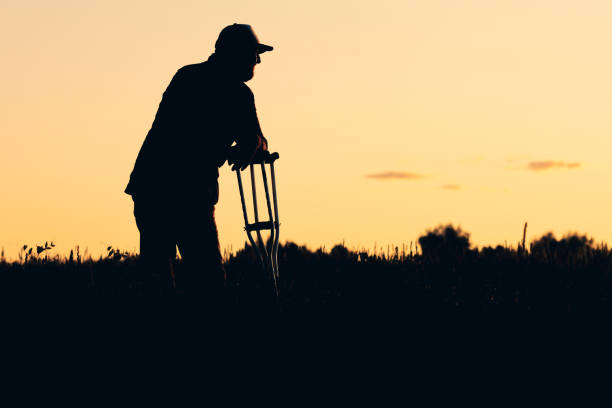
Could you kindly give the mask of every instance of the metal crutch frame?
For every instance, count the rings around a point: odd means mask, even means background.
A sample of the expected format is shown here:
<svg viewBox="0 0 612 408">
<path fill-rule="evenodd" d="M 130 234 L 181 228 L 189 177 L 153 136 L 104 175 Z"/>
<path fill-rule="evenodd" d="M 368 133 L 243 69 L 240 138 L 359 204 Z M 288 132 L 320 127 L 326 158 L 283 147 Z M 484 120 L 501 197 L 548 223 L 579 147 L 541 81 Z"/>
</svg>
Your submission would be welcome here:
<svg viewBox="0 0 612 408">
<path fill-rule="evenodd" d="M 253 202 L 254 223 L 249 223 L 245 200 L 240 168 L 235 169 L 237 178 L 245 224 L 245 230 L 252 246 L 255 250 L 263 270 L 268 271 L 272 274 L 276 296 L 279 296 L 278 280 L 279 276 L 278 263 L 279 230 L 278 209 L 274 167 L 274 163 L 279 157 L 278 153 L 271 153 L 266 152 L 262 159 L 249 165 Z M 268 217 L 268 221 L 260 221 L 258 212 L 256 187 L 255 178 L 255 165 L 260 164 L 267 206 Z M 272 189 L 273 211 L 271 204 L 265 164 L 270 165 L 270 174 Z M 263 240 L 261 233 L 262 230 L 270 230 L 270 244 L 268 248 Z M 253 236 L 254 231 L 257 237 L 257 244 Z"/>
</svg>

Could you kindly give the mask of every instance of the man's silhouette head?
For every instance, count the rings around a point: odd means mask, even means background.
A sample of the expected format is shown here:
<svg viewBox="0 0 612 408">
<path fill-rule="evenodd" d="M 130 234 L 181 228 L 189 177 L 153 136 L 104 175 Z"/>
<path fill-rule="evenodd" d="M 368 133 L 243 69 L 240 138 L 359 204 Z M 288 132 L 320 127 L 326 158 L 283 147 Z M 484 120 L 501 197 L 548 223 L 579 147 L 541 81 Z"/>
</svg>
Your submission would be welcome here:
<svg viewBox="0 0 612 408">
<path fill-rule="evenodd" d="M 224 28 L 220 33 L 215 45 L 215 53 L 221 62 L 231 75 L 245 82 L 251 79 L 254 74 L 254 68 L 256 64 L 261 62 L 259 54 L 267 51 L 271 51 L 273 47 L 260 43 L 251 26 L 244 24 L 234 24 Z"/>
</svg>

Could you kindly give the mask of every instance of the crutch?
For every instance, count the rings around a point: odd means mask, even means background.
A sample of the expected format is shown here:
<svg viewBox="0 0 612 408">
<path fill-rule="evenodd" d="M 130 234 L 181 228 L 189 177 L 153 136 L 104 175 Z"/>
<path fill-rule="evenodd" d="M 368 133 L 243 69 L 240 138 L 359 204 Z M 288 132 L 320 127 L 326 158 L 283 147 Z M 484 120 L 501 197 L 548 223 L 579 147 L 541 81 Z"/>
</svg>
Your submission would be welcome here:
<svg viewBox="0 0 612 408">
<path fill-rule="evenodd" d="M 252 190 L 254 219 L 254 223 L 249 223 L 245 200 L 240 168 L 235 169 L 237 176 L 238 184 L 245 224 L 245 230 L 249 240 L 256 253 L 263 270 L 268 271 L 272 274 L 276 296 L 279 296 L 278 280 L 279 276 L 278 263 L 279 229 L 277 196 L 274 167 L 274 163 L 279 157 L 279 153 L 274 153 L 264 152 L 261 159 L 249 164 Z M 268 221 L 260 221 L 258 212 L 256 187 L 255 178 L 255 165 L 260 164 L 267 206 L 268 216 Z M 271 204 L 265 164 L 269 164 L 272 189 L 273 210 Z M 264 242 L 261 233 L 262 230 L 270 230 L 270 247 L 268 248 Z M 257 238 L 257 244 L 252 236 L 255 231 Z"/>
</svg>

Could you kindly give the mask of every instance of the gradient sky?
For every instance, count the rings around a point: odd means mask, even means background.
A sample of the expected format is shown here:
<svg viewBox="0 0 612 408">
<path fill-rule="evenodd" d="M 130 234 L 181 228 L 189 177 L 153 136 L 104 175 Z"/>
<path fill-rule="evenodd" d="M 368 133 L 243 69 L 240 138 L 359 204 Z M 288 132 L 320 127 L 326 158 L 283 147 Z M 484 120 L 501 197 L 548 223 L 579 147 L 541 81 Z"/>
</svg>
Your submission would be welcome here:
<svg viewBox="0 0 612 408">
<path fill-rule="evenodd" d="M 610 188 L 612 140 L 612 1 L 525 0 L 329 1 L 292 2 L 282 1 L 232 2 L 172 1 L 3 1 L 0 19 L 3 63 L 0 69 L 0 132 L 2 139 L 0 151 L 0 244 L 11 257 L 21 245 L 54 240 L 61 254 L 78 244 L 97 255 L 108 245 L 136 251 L 139 237 L 133 218 L 131 198 L 122 193 L 139 149 L 152 122 L 162 94 L 176 70 L 184 65 L 205 60 L 212 52 L 217 35 L 224 26 L 236 22 L 252 24 L 262 42 L 275 46 L 274 52 L 264 54 L 249 85 L 254 92 L 262 128 L 273 150 L 282 154 L 277 166 L 282 241 L 289 240 L 315 248 L 344 241 L 350 247 L 409 243 L 430 228 L 449 221 L 470 232 L 473 244 L 517 243 L 528 220 L 528 241 L 548 231 L 588 233 L 597 240 L 612 241 L 612 192 Z M 242 246 L 245 240 L 237 186 L 228 167 L 221 169 L 221 198 L 216 212 L 222 248 Z"/>
</svg>

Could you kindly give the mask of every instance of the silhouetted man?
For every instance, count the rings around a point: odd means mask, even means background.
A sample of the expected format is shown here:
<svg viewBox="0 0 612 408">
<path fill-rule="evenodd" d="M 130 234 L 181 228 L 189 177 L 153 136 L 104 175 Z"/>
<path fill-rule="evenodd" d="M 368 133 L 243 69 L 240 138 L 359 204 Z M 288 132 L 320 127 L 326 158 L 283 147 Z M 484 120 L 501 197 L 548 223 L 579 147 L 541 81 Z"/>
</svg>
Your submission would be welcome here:
<svg viewBox="0 0 612 408">
<path fill-rule="evenodd" d="M 214 297 L 222 290 L 224 273 L 213 209 L 218 200 L 218 169 L 226 160 L 235 167 L 245 168 L 256 154 L 267 150 L 267 142 L 261 131 L 251 90 L 245 83 L 253 77 L 255 64 L 260 63 L 260 54 L 273 48 L 260 43 L 250 25 L 234 24 L 222 30 L 215 44 L 215 51 L 205 62 L 185 66 L 178 70 L 164 93 L 153 123 L 141 148 L 125 192 L 133 197 L 136 223 L 140 233 L 140 251 L 142 260 L 149 273 L 162 278 L 162 284 L 170 285 L 172 265 L 178 247 L 183 260 L 184 270 L 177 280 L 186 292 L 201 297 Z M 237 146 L 229 149 L 235 141 Z"/>
</svg>

